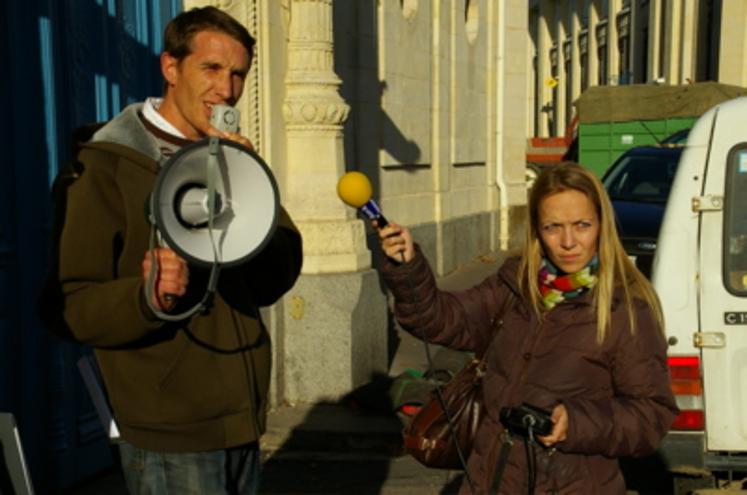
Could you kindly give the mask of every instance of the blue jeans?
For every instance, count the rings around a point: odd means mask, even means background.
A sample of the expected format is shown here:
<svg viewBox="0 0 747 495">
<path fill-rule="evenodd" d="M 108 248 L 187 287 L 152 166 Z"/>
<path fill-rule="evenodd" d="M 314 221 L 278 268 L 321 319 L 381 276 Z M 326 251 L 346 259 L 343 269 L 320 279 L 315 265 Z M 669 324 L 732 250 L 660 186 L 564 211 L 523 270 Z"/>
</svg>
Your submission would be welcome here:
<svg viewBox="0 0 747 495">
<path fill-rule="evenodd" d="M 162 453 L 147 451 L 136 447 L 126 442 L 122 442 L 119 447 L 124 475 L 128 490 L 131 495 L 255 495 L 258 491 L 260 479 L 260 454 L 257 442 L 234 448 L 214 451 L 190 453 Z"/>
</svg>

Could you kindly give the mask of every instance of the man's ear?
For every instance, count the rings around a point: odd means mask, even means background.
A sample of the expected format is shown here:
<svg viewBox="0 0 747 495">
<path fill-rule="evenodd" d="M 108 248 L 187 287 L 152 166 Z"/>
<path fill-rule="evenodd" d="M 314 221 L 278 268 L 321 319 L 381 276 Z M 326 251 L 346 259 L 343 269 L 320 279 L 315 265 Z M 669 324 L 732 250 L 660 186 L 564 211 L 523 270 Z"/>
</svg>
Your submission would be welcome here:
<svg viewBox="0 0 747 495">
<path fill-rule="evenodd" d="M 162 73 L 165 80 L 169 86 L 176 84 L 178 76 L 178 68 L 179 60 L 167 52 L 163 52 L 160 57 L 160 64 Z"/>
</svg>

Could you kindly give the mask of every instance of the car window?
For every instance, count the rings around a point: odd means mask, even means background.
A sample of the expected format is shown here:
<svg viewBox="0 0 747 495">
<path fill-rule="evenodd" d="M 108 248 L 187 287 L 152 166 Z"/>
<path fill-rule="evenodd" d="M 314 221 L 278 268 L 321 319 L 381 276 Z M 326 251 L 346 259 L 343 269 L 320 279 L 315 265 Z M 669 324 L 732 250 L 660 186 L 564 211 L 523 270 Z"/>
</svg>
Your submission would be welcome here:
<svg viewBox="0 0 747 495">
<path fill-rule="evenodd" d="M 740 145 L 731 152 L 728 159 L 724 224 L 725 241 L 723 245 L 724 249 L 724 265 L 725 285 L 731 293 L 740 296 L 747 296 L 747 195 L 743 192 L 747 190 L 747 145 Z"/>
<path fill-rule="evenodd" d="M 682 129 L 668 136 L 659 142 L 663 144 L 684 145 L 686 143 L 690 130 L 691 129 Z"/>
<path fill-rule="evenodd" d="M 605 177 L 603 182 L 612 200 L 620 200 L 661 203 L 665 203 L 669 194 L 681 152 L 678 150 L 670 154 L 653 154 L 649 155 L 639 154 L 624 155 L 613 166 Z"/>
</svg>

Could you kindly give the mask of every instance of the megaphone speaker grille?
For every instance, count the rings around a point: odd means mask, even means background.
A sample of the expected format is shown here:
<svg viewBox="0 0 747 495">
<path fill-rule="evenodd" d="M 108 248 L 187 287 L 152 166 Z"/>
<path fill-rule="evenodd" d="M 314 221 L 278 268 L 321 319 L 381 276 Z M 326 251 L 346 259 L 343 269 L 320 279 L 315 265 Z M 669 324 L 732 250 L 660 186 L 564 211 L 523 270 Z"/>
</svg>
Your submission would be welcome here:
<svg viewBox="0 0 747 495">
<path fill-rule="evenodd" d="M 191 226 L 180 217 L 179 198 L 185 197 L 185 188 L 206 189 L 208 180 L 209 139 L 205 139 L 181 148 L 166 162 L 159 173 L 151 199 L 151 207 L 156 226 L 168 245 L 187 261 L 197 265 L 208 267 L 216 262 L 213 247 L 213 239 L 217 248 L 221 265 L 230 266 L 246 262 L 261 250 L 269 240 L 276 228 L 279 206 L 279 196 L 276 182 L 268 166 L 252 150 L 232 141 L 220 140 L 214 191 L 220 199 L 221 207 L 214 217 L 212 239 L 207 225 Z"/>
</svg>

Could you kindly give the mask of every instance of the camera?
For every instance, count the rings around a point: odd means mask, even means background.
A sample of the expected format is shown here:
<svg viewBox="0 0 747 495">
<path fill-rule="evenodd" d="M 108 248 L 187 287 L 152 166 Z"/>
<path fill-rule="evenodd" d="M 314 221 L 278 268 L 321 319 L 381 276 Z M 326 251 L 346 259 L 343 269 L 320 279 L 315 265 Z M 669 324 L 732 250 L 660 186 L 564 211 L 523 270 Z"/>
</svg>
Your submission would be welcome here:
<svg viewBox="0 0 747 495">
<path fill-rule="evenodd" d="M 240 118 L 240 113 L 238 109 L 227 105 L 213 105 L 210 120 L 211 125 L 220 131 L 233 133 L 237 132 Z"/>
<path fill-rule="evenodd" d="M 545 436 L 551 433 L 553 426 L 550 412 L 527 403 L 524 403 L 519 406 L 502 408 L 500 412 L 500 420 L 509 433 L 526 438 L 530 437 L 529 432 L 531 428 L 532 436 Z"/>
</svg>

